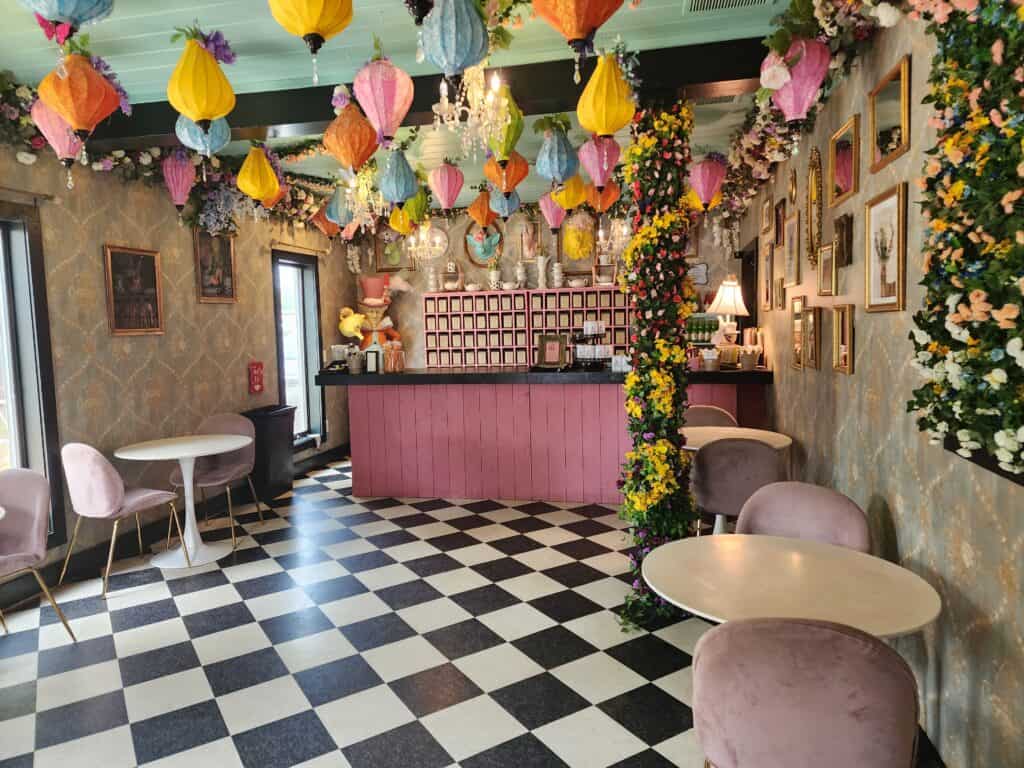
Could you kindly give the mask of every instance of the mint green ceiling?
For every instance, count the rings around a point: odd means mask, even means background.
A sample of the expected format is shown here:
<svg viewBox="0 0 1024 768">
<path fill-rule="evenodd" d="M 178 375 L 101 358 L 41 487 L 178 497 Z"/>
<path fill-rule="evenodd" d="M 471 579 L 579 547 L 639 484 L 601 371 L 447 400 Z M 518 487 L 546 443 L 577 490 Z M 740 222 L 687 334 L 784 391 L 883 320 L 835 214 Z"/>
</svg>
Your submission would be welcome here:
<svg viewBox="0 0 1024 768">
<path fill-rule="evenodd" d="M 225 69 L 237 93 L 306 87 L 311 84 L 311 64 L 304 44 L 277 26 L 263 0 L 116 0 L 112 17 L 83 31 L 91 36 L 93 52 L 107 59 L 136 103 L 165 100 L 165 86 L 182 47 L 169 41 L 173 29 L 198 19 L 204 30 L 222 29 L 239 56 L 237 63 Z M 645 50 L 760 36 L 767 32 L 769 19 L 781 9 L 782 0 L 643 0 L 636 10 L 624 5 L 597 34 L 597 46 L 610 46 L 619 34 L 632 49 Z M 378 35 L 392 60 L 414 75 L 436 73 L 431 64 L 415 62 L 416 29 L 401 0 L 355 0 L 354 20 L 348 29 L 325 45 L 320 57 L 321 83 L 350 82 L 358 69 L 372 54 L 372 37 Z M 15 0 L 0 0 L 4 21 L 0 51 L 0 69 L 11 69 L 21 81 L 35 84 L 55 65 L 55 45 L 46 41 L 30 13 Z M 490 64 L 500 66 L 568 58 L 571 52 L 560 35 L 540 19 L 528 19 L 515 35 L 511 50 L 496 53 Z M 567 62 L 566 77 L 572 70 Z"/>
</svg>

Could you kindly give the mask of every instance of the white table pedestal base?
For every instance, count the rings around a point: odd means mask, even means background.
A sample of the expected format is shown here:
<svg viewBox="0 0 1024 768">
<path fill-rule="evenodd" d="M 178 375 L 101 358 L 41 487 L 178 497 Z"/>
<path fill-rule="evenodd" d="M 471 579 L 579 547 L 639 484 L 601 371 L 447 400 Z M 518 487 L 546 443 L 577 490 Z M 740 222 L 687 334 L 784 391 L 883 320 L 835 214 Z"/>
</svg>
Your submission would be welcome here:
<svg viewBox="0 0 1024 768">
<path fill-rule="evenodd" d="M 200 543 L 195 550 L 191 545 L 189 549 L 190 562 L 192 568 L 215 562 L 231 554 L 231 541 L 211 543 Z M 189 569 L 189 565 L 180 546 L 176 546 L 169 550 L 154 555 L 151 559 L 151 564 L 160 569 Z"/>
</svg>

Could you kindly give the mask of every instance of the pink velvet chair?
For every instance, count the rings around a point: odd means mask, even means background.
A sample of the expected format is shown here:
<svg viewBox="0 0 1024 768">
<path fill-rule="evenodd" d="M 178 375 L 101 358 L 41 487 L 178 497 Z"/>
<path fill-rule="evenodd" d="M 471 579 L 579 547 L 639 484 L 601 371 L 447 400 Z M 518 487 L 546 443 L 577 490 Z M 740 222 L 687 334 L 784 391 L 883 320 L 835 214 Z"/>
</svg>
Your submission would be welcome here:
<svg viewBox="0 0 1024 768">
<path fill-rule="evenodd" d="M 684 427 L 691 427 L 716 426 L 723 427 L 734 427 L 738 426 L 736 419 L 726 410 L 716 406 L 704 405 L 691 405 L 684 411 Z"/>
<path fill-rule="evenodd" d="M 114 521 L 103 584 L 103 597 L 106 597 L 113 561 L 114 550 L 119 526 L 124 517 L 135 515 L 140 556 L 144 552 L 142 538 L 140 512 L 165 504 L 169 505 L 173 522 L 178 531 L 186 561 L 190 565 L 189 557 L 175 508 L 176 492 L 142 488 L 126 489 L 122 478 L 113 465 L 96 449 L 82 443 L 71 443 L 64 446 L 61 453 L 71 501 L 78 516 L 58 584 L 64 581 L 83 517 Z"/>
<path fill-rule="evenodd" d="M 41 474 L 26 469 L 12 469 L 0 472 L 0 506 L 6 511 L 0 522 L 0 581 L 6 581 L 30 571 L 73 641 L 77 641 L 64 615 L 37 569 L 46 557 L 50 507 L 50 489 L 48 480 Z M 0 623 L 6 635 L 8 629 L 1 610 Z"/>
<path fill-rule="evenodd" d="M 703 446 L 695 454 L 692 476 L 692 487 L 699 508 L 705 513 L 716 516 L 715 533 L 725 532 L 727 519 L 738 517 L 744 504 L 756 491 L 766 485 L 785 480 L 787 473 L 784 457 L 779 451 L 762 442 L 750 439 L 730 438 L 713 441 Z"/>
<path fill-rule="evenodd" d="M 255 427 L 249 419 L 238 414 L 227 413 L 210 416 L 203 421 L 197 430 L 197 434 L 223 434 L 247 436 L 254 440 L 249 445 L 234 452 L 197 459 L 194 472 L 194 482 L 205 502 L 205 489 L 224 487 L 226 492 L 233 548 L 237 545 L 231 491 L 231 483 L 245 478 L 256 504 L 260 521 L 263 522 L 262 509 L 250 476 L 255 462 Z M 174 468 L 169 481 L 176 488 L 184 487 L 180 468 Z"/>
<path fill-rule="evenodd" d="M 829 768 L 913 768 L 918 728 L 918 698 L 915 677 L 902 657 L 882 641 L 854 628 L 828 622 L 782 618 L 731 621 L 707 632 L 697 644 L 693 659 L 693 712 L 697 737 L 710 766 L 714 768 L 792 768 L 810 766 Z"/>
<path fill-rule="evenodd" d="M 768 485 L 756 491 L 742 507 L 735 529 L 737 534 L 757 534 L 813 540 L 845 547 L 867 553 L 871 551 L 870 533 L 866 516 L 859 506 L 846 496 L 831 489 L 802 482 L 781 482 Z"/>
</svg>

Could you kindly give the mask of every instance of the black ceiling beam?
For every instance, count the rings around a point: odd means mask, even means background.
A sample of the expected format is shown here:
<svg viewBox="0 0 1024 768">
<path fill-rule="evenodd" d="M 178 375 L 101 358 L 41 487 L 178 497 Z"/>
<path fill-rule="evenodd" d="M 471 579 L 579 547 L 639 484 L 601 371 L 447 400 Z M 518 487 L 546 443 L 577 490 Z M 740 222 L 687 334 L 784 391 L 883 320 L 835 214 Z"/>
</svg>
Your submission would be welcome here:
<svg viewBox="0 0 1024 768">
<path fill-rule="evenodd" d="M 668 103 L 683 94 L 687 86 L 745 79 L 757 76 L 765 50 L 759 38 L 644 51 L 640 53 L 641 101 L 645 104 Z M 333 85 L 276 91 L 240 94 L 229 118 L 234 139 L 258 139 L 321 134 L 332 118 L 329 107 Z M 511 88 L 524 115 L 532 115 L 574 110 L 583 86 L 573 83 L 571 59 L 502 67 L 501 75 Z M 99 151 L 175 145 L 174 129 L 177 113 L 166 101 L 135 105 L 131 118 L 118 113 L 98 128 L 89 143 L 90 150 Z M 414 77 L 415 97 L 405 125 L 426 125 L 433 121 L 432 105 L 438 100 L 440 75 Z"/>
</svg>

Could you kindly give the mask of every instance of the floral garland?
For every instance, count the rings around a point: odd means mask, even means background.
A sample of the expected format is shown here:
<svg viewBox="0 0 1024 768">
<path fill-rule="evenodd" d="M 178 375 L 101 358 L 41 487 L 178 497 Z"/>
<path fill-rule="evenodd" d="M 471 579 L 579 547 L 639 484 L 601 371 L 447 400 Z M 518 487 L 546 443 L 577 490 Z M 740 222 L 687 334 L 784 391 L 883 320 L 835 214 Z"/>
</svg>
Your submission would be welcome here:
<svg viewBox="0 0 1024 768">
<path fill-rule="evenodd" d="M 939 42 L 932 68 L 930 94 L 926 100 L 936 108 L 930 123 L 938 129 L 937 145 L 930 151 L 922 185 L 927 225 L 925 243 L 924 308 L 913 316 L 917 327 L 911 332 L 916 364 L 927 378 L 907 405 L 935 444 L 950 439 L 960 455 L 971 457 L 977 452 L 994 456 L 1002 471 L 1024 474 L 1024 329 L 1020 312 L 1024 304 L 1024 58 L 1024 1 L 914 0 L 915 13 L 929 20 L 928 30 Z"/>
<path fill-rule="evenodd" d="M 631 558 L 633 591 L 626 599 L 623 620 L 627 625 L 641 623 L 654 616 L 671 613 L 672 608 L 646 586 L 641 573 L 643 560 L 655 546 L 684 536 L 696 514 L 689 489 L 689 456 L 683 449 L 683 416 L 686 406 L 686 354 L 683 333 L 685 319 L 696 309 L 696 293 L 683 258 L 695 212 L 686 207 L 684 179 L 690 158 L 689 137 L 694 118 L 688 105 L 677 104 L 667 111 L 641 111 L 634 117 L 633 142 L 626 152 L 624 179 L 630 186 L 635 201 L 634 236 L 623 255 L 626 270 L 621 280 L 622 290 L 631 294 L 635 313 L 631 349 L 633 369 L 625 381 L 626 408 L 633 449 L 626 454 L 620 485 L 625 498 L 620 515 L 631 523 L 634 548 Z"/>
</svg>

